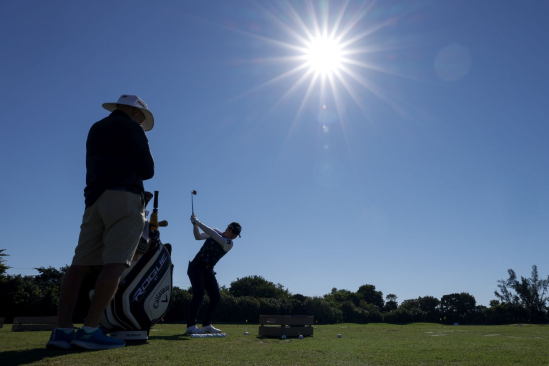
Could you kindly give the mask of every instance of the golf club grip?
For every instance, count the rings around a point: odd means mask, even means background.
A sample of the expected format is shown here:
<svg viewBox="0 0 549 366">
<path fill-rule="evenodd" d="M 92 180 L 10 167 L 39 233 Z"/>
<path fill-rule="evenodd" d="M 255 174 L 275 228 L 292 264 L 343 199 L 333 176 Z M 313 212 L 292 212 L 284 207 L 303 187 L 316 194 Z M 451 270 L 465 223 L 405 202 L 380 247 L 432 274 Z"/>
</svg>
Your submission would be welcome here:
<svg viewBox="0 0 549 366">
<path fill-rule="evenodd" d="M 158 199 L 159 191 L 154 191 L 154 201 L 153 208 L 156 209 L 158 208 Z"/>
</svg>

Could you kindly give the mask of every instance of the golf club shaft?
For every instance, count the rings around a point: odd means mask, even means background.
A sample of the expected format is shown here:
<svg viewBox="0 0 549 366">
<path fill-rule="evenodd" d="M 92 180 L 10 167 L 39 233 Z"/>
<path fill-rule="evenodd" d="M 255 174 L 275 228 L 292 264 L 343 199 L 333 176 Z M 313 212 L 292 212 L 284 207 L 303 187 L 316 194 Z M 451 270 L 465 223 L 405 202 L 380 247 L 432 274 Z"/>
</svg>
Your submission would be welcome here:
<svg viewBox="0 0 549 366">
<path fill-rule="evenodd" d="M 154 191 L 154 200 L 153 209 L 156 210 L 158 209 L 158 201 L 159 191 Z"/>
</svg>

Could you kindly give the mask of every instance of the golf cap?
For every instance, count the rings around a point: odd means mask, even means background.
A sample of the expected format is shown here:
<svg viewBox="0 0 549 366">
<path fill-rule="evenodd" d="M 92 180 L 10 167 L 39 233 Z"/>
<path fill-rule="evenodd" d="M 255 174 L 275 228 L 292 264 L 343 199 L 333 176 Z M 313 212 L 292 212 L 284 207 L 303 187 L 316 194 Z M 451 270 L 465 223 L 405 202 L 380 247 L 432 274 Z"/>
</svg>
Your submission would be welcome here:
<svg viewBox="0 0 549 366">
<path fill-rule="evenodd" d="M 230 229 L 234 234 L 240 236 L 238 237 L 242 237 L 240 235 L 241 229 L 241 225 L 237 222 L 232 222 L 232 223 L 228 225 L 228 229 Z"/>
<path fill-rule="evenodd" d="M 154 118 L 152 113 L 150 112 L 146 103 L 136 95 L 129 95 L 125 94 L 120 97 L 116 103 L 105 103 L 101 106 L 107 110 L 112 112 L 112 111 L 116 110 L 118 104 L 128 105 L 139 109 L 143 112 L 146 117 L 142 124 L 143 129 L 146 131 L 150 131 L 154 126 Z"/>
</svg>

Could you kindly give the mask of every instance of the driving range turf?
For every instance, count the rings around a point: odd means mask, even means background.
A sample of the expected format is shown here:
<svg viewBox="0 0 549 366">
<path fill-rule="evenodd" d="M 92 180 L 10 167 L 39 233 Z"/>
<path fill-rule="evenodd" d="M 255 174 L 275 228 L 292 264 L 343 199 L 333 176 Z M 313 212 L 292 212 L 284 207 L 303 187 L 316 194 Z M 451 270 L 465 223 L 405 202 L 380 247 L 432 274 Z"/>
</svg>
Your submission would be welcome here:
<svg viewBox="0 0 549 366">
<path fill-rule="evenodd" d="M 284 365 L 327 364 L 398 365 L 502 365 L 520 364 L 529 365 L 549 365 L 549 325 L 456 326 L 425 323 L 398 325 L 381 323 L 373 324 L 343 324 L 317 325 L 313 337 L 280 339 L 258 337 L 258 324 L 217 324 L 228 336 L 224 338 L 191 338 L 183 334 L 186 327 L 182 324 L 158 324 L 152 328 L 148 343 L 130 344 L 124 348 L 100 351 L 55 351 L 44 349 L 50 333 L 45 331 L 21 332 L 11 332 L 11 325 L 7 324 L 0 331 L 0 365 L 128 365 L 241 364 Z"/>
</svg>

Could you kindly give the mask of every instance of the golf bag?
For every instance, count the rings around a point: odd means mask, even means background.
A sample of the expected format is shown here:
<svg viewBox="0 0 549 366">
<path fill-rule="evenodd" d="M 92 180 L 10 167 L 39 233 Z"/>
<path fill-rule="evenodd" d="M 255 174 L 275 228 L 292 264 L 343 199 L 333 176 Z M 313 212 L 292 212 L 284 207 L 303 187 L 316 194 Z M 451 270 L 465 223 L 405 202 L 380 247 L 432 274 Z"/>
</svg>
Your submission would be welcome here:
<svg viewBox="0 0 549 366">
<path fill-rule="evenodd" d="M 159 230 L 149 231 L 149 222 L 147 221 L 135 255 L 130 266 L 123 272 L 117 292 L 101 317 L 100 325 L 111 333 L 111 336 L 120 339 L 142 341 L 147 340 L 151 327 L 162 319 L 168 311 L 172 302 L 173 278 L 173 265 L 171 259 L 171 244 L 161 244 Z M 157 211 L 157 205 L 158 191 L 155 191 L 155 197 L 154 210 Z M 158 226 L 167 226 L 167 221 L 161 221 Z M 90 290 L 89 294 L 90 302 L 95 290 Z M 151 196 L 150 192 L 148 197 L 149 201 Z"/>
</svg>

